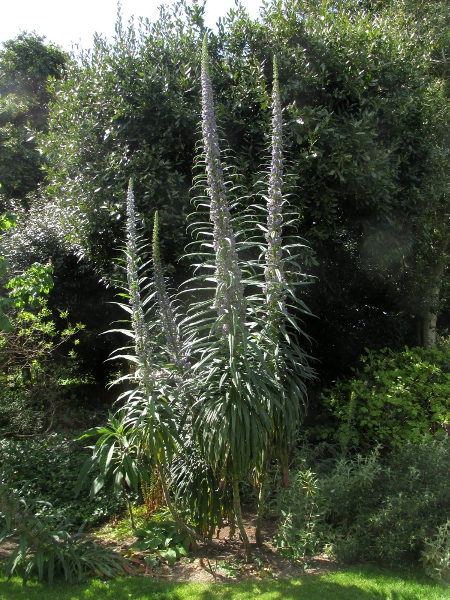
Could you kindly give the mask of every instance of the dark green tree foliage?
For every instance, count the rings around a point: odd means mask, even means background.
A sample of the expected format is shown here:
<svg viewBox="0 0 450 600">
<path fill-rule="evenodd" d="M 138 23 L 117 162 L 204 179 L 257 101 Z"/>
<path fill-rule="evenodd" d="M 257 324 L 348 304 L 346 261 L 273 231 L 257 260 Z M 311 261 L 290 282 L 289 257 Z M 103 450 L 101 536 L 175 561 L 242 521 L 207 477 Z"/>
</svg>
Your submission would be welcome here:
<svg viewBox="0 0 450 600">
<path fill-rule="evenodd" d="M 311 290 L 315 297 L 310 303 L 321 318 L 315 333 L 325 351 L 321 356 L 326 366 L 343 367 L 356 359 L 355 353 L 365 345 L 378 347 L 394 343 L 392 332 L 400 333 L 401 344 L 411 326 L 411 315 L 421 316 L 423 308 L 411 280 L 417 275 L 417 249 L 421 244 L 422 230 L 428 226 L 425 216 L 441 202 L 445 182 L 436 182 L 436 173 L 441 174 L 443 158 L 436 150 L 437 131 L 445 123 L 436 108 L 442 103 L 442 96 L 434 90 L 430 74 L 430 34 L 419 43 L 417 36 L 406 27 L 403 13 L 386 10 L 375 16 L 355 9 L 355 3 L 341 2 L 336 4 L 286 2 L 282 11 L 279 3 L 267 14 L 267 23 L 280 45 L 281 80 L 290 121 L 291 156 L 295 163 L 297 205 L 301 211 L 303 229 L 317 251 L 319 284 Z"/>
<path fill-rule="evenodd" d="M 291 174 L 291 203 L 297 207 L 302 235 L 308 239 L 317 256 L 319 285 L 311 287 L 309 304 L 319 319 L 307 327 L 317 341 L 317 356 L 331 376 L 354 362 L 366 346 L 378 348 L 416 342 L 415 321 L 430 323 L 431 309 L 437 314 L 444 265 L 436 259 L 447 254 L 447 193 L 448 186 L 447 101 L 445 70 L 446 28 L 445 3 L 424 3 L 427 18 L 419 23 L 410 17 L 416 0 L 378 3 L 372 7 L 344 0 L 332 3 L 273 0 L 264 8 L 262 22 L 252 22 L 242 8 L 233 9 L 210 40 L 211 75 L 216 95 L 217 116 L 222 133 L 243 176 L 241 183 L 251 185 L 260 165 L 267 165 L 271 52 L 278 55 L 285 123 L 285 144 Z M 195 143 L 198 139 L 198 48 L 204 32 L 201 7 L 180 2 L 173 14 L 163 11 L 157 24 L 142 23 L 138 32 L 120 25 L 112 46 L 97 38 L 92 53 L 82 55 L 78 65 L 71 66 L 52 113 L 51 128 L 46 148 L 52 196 L 65 202 L 83 251 L 105 274 L 121 238 L 124 190 L 129 176 L 134 175 L 138 210 L 149 217 L 157 207 L 160 213 L 162 250 L 166 263 L 181 255 Z"/>
<path fill-rule="evenodd" d="M 51 94 L 47 87 L 48 78 L 60 79 L 67 56 L 55 46 L 44 44 L 44 38 L 32 33 L 22 33 L 15 38 L 3 43 L 3 48 L 0 52 L 0 178 L 5 196 L 11 198 L 25 199 L 26 195 L 35 191 L 43 179 L 41 155 L 36 148 L 36 133 L 46 131 Z"/>
<path fill-rule="evenodd" d="M 419 343 L 430 343 L 430 309 L 436 313 L 436 286 L 443 269 L 441 257 L 445 256 L 447 239 L 448 141 L 448 105 L 441 80 L 446 34 L 445 6 L 440 13 L 433 3 L 425 3 L 422 12 L 427 18 L 418 25 L 406 2 L 386 3 L 375 13 L 363 12 L 358 2 L 302 3 L 272 2 L 265 12 L 264 25 L 254 25 L 238 13 L 222 28 L 218 43 L 224 57 L 232 47 L 242 62 L 263 64 L 267 47 L 275 48 L 280 57 L 280 75 L 289 126 L 286 134 L 291 150 L 294 198 L 300 214 L 303 234 L 310 240 L 316 252 L 319 266 L 316 272 L 322 284 L 311 288 L 314 299 L 309 302 L 321 318 L 316 324 L 314 332 L 325 368 L 342 368 L 353 361 L 365 345 L 380 347 L 415 339 L 414 320 L 421 324 Z M 226 108 L 224 114 L 238 115 L 242 104 L 238 81 L 233 89 L 224 93 Z M 245 140 L 257 119 L 247 114 L 248 128 L 242 130 L 240 154 L 245 157 Z M 253 145 L 253 161 L 259 154 Z"/>
<path fill-rule="evenodd" d="M 91 52 L 82 53 L 77 64 L 69 65 L 67 79 L 58 91 L 45 151 L 50 165 L 51 195 L 65 200 L 82 250 L 104 274 L 111 266 L 112 253 L 121 245 L 124 190 L 130 176 L 135 176 L 136 197 L 143 203 L 138 208 L 147 216 L 155 209 L 159 209 L 162 243 L 170 261 L 181 255 L 185 242 L 185 215 L 189 210 L 189 191 L 192 181 L 191 166 L 193 161 L 199 110 L 198 61 L 198 33 L 201 13 L 191 14 L 186 24 L 182 19 L 179 8 L 175 8 L 172 16 L 163 10 L 158 23 L 141 22 L 137 32 L 132 25 L 125 27 L 118 20 L 115 39 L 111 45 L 97 36 Z"/>
</svg>

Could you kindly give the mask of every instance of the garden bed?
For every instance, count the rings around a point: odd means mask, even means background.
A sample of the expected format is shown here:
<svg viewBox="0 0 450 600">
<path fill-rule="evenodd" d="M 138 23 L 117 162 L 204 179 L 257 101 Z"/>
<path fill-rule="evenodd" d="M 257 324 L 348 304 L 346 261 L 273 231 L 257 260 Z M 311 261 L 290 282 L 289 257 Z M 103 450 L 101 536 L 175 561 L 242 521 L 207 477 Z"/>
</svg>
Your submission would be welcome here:
<svg viewBox="0 0 450 600">
<path fill-rule="evenodd" d="M 223 582 L 251 580 L 286 579 L 302 577 L 306 574 L 322 574 L 338 570 L 338 563 L 323 555 L 312 558 L 305 565 L 300 561 L 284 557 L 273 544 L 272 537 L 277 525 L 274 520 L 266 520 L 263 527 L 264 545 L 257 548 L 254 535 L 255 523 L 251 515 L 247 515 L 244 522 L 253 552 L 253 563 L 245 564 L 244 550 L 238 534 L 230 538 L 230 528 L 227 526 L 220 530 L 218 536 L 214 541 L 218 543 L 219 549 L 214 549 L 202 544 L 187 557 L 182 557 L 172 566 L 163 560 L 148 560 L 157 556 L 153 553 L 136 551 L 132 546 L 137 538 L 130 536 L 124 537 L 117 541 L 110 532 L 114 530 L 108 526 L 99 531 L 101 543 L 126 557 L 131 563 L 130 575 L 171 581 L 190 582 Z M 0 544 L 0 565 L 4 564 L 19 541 L 11 537 Z"/>
</svg>

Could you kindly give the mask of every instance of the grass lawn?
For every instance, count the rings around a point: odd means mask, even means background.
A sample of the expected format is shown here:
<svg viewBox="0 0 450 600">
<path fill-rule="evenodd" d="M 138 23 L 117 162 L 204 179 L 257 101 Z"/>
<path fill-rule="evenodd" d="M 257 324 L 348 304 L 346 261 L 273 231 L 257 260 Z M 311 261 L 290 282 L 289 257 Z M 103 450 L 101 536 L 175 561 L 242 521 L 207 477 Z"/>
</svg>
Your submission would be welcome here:
<svg viewBox="0 0 450 600">
<path fill-rule="evenodd" d="M 293 599 L 314 600 L 450 600 L 450 586 L 433 581 L 422 576 L 408 573 L 388 571 L 365 567 L 344 570 L 323 575 L 309 575 L 300 579 L 284 580 L 269 580 L 258 582 L 245 582 L 222 584 L 171 583 L 144 577 L 125 577 L 110 581 L 91 580 L 84 584 L 66 584 L 58 581 L 51 590 L 44 585 L 32 582 L 23 588 L 20 579 L 16 578 L 8 582 L 4 577 L 0 578 L 0 600 L 7 600 L 107 600 L 252 600 L 256 597 L 265 600 L 289 600 Z"/>
</svg>

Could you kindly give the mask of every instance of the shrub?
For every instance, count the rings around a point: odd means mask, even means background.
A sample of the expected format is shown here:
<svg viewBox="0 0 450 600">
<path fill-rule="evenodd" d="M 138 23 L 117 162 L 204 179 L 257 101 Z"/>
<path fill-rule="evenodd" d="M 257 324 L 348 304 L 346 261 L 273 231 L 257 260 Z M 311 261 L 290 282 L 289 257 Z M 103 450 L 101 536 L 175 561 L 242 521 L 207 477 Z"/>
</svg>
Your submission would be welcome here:
<svg viewBox="0 0 450 600">
<path fill-rule="evenodd" d="M 402 564 L 417 560 L 435 537 L 438 530 L 445 525 L 450 518 L 450 439 L 423 441 L 419 444 L 409 443 L 383 460 L 378 448 L 366 457 L 339 458 L 332 461 L 309 461 L 310 475 L 314 472 L 314 497 L 315 511 L 311 512 L 313 502 L 306 493 L 308 488 L 303 482 L 305 470 L 293 475 L 294 484 L 279 496 L 280 527 L 278 533 L 278 543 L 289 548 L 292 554 L 297 556 L 307 533 L 313 524 L 316 552 L 331 543 L 337 558 L 347 562 L 372 561 L 389 565 Z M 444 553 L 448 539 L 440 545 Z"/>
<path fill-rule="evenodd" d="M 51 428 L 56 409 L 66 398 L 69 387 L 67 383 L 79 381 L 80 377 L 77 371 L 75 350 L 78 340 L 75 336 L 84 326 L 80 324 L 73 326 L 67 323 L 67 311 L 60 311 L 59 317 L 55 318 L 48 306 L 48 300 L 43 295 L 48 293 L 52 283 L 48 266 L 43 266 L 36 264 L 23 275 L 10 280 L 7 285 L 10 297 L 15 303 L 15 310 L 8 313 L 11 327 L 6 331 L 0 331 L 0 429 L 4 434 L 12 431 L 16 434 L 27 435 L 44 431 L 45 427 Z"/>
<path fill-rule="evenodd" d="M 362 560 L 383 562 L 392 565 L 418 559 L 427 538 L 435 534 L 436 529 L 450 519 L 450 442 L 446 439 L 441 441 L 422 442 L 419 446 L 411 443 L 393 454 L 384 464 L 379 457 L 373 456 L 368 458 L 341 462 L 346 469 L 336 470 L 326 482 L 324 493 L 330 501 L 328 511 L 333 524 L 338 527 L 341 538 L 335 545 L 337 555 L 345 560 L 352 561 Z"/>
<path fill-rule="evenodd" d="M 97 522 L 112 514 L 116 514 L 124 509 L 124 503 L 112 495 L 103 491 L 99 492 L 94 500 L 89 498 L 89 489 L 86 485 L 75 499 L 75 486 L 80 469 L 88 457 L 90 451 L 84 448 L 82 442 L 76 442 L 61 434 L 53 434 L 45 436 L 39 436 L 32 439 L 0 439 L 0 480 L 9 484 L 26 501 L 36 498 L 51 504 L 63 514 L 69 517 L 74 525 L 79 525 L 84 521 L 91 523 Z"/>
<path fill-rule="evenodd" d="M 12 552 L 6 564 L 6 572 L 9 579 L 19 570 L 25 585 L 30 575 L 36 571 L 40 582 L 46 577 L 51 586 L 55 575 L 63 574 L 68 582 L 76 578 L 79 582 L 87 575 L 99 575 L 112 578 L 129 570 L 125 559 L 111 550 L 102 546 L 96 538 L 86 535 L 80 530 L 74 534 L 69 533 L 70 524 L 66 521 L 61 521 L 61 516 L 58 512 L 53 512 L 51 505 L 45 504 L 46 511 L 43 515 L 41 508 L 44 503 L 40 501 L 32 501 L 28 504 L 7 485 L 0 483 L 0 521 L 1 525 L 0 542 L 8 538 L 18 541 L 16 547 Z M 24 570 L 19 569 L 23 566 Z"/>
<path fill-rule="evenodd" d="M 365 452 L 379 444 L 388 449 L 398 448 L 408 441 L 416 443 L 445 435 L 444 426 L 450 418 L 450 347 L 443 345 L 430 349 L 418 348 L 407 348 L 400 352 L 394 352 L 388 349 L 378 352 L 367 351 L 366 355 L 360 358 L 362 367 L 348 381 L 337 381 L 333 387 L 323 393 L 323 400 L 337 422 L 337 427 L 323 431 L 322 436 L 340 443 L 345 451 L 349 444 Z"/>
<path fill-rule="evenodd" d="M 426 573 L 435 579 L 445 579 L 450 580 L 450 521 L 448 521 L 438 528 L 434 536 L 425 540 L 425 547 L 421 555 L 421 561 L 424 565 Z"/>
<path fill-rule="evenodd" d="M 318 476 L 309 469 L 296 473 L 288 492 L 282 492 L 280 501 L 281 522 L 275 539 L 280 547 L 286 550 L 288 554 L 300 559 L 305 563 L 308 556 L 314 555 L 323 546 L 324 536 L 324 519 L 319 507 L 323 504 Z"/>
</svg>

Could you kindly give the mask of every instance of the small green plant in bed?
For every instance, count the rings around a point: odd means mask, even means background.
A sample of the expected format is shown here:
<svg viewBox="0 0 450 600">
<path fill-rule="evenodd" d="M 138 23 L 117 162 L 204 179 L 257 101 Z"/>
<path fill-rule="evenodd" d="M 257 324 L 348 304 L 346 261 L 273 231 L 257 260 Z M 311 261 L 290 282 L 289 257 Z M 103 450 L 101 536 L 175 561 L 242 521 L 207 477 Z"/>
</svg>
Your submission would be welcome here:
<svg viewBox="0 0 450 600">
<path fill-rule="evenodd" d="M 149 522 L 142 528 L 136 530 L 134 534 L 138 539 L 132 547 L 141 551 L 149 551 L 155 554 L 172 565 L 182 556 L 188 556 L 190 547 L 190 538 L 187 532 L 181 529 L 175 521 L 169 519 L 164 520 Z"/>
<path fill-rule="evenodd" d="M 281 514 L 280 525 L 275 540 L 278 544 L 280 553 L 301 560 L 303 565 L 307 566 L 309 557 L 314 556 L 322 550 L 326 539 L 324 535 L 326 528 L 323 511 L 324 502 L 322 496 L 321 486 L 318 476 L 309 469 L 296 472 L 290 486 L 289 491 L 285 490 L 280 496 L 280 510 Z"/>
<path fill-rule="evenodd" d="M 5 484 L 0 484 L 0 543 L 7 539 L 15 544 L 5 565 L 6 575 L 10 578 L 16 574 L 21 576 L 24 586 L 31 575 L 37 575 L 39 581 L 46 580 L 51 587 L 56 576 L 63 576 L 69 582 L 83 580 L 89 575 L 111 578 L 130 570 L 125 559 L 100 543 L 98 539 L 83 532 L 82 528 L 75 533 L 70 532 L 71 524 L 61 519 L 61 514 L 50 505 L 36 500 L 28 503 Z"/>
<path fill-rule="evenodd" d="M 163 507 L 149 516 L 144 505 L 134 508 L 136 529 L 132 529 L 130 521 L 124 512 L 120 518 L 114 518 L 97 530 L 96 533 L 101 539 L 122 542 L 133 537 L 137 539 L 131 548 L 132 552 L 136 552 L 152 555 L 145 559 L 150 563 L 153 558 L 162 560 L 172 564 L 181 557 L 189 555 L 190 545 L 189 534 L 180 528 L 176 522 L 171 519 L 169 511 Z"/>
</svg>

